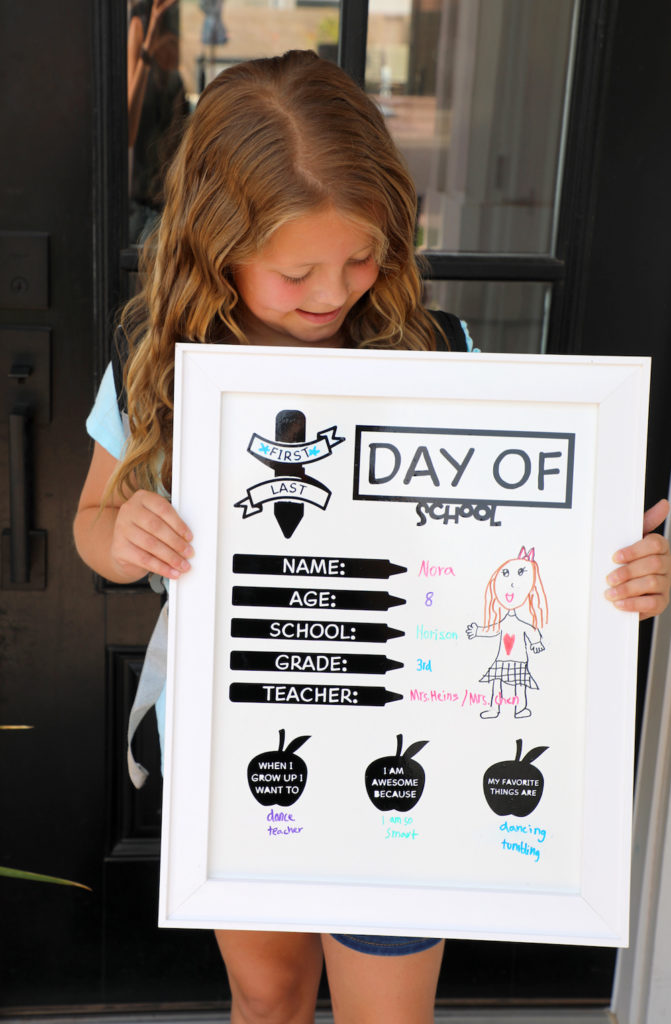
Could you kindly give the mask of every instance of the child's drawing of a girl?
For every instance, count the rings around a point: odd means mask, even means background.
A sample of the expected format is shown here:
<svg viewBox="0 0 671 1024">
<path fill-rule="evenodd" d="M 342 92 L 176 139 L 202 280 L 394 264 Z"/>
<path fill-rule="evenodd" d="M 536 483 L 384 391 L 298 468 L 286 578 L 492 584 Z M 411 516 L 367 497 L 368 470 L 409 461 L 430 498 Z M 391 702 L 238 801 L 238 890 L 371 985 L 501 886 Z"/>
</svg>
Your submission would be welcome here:
<svg viewBox="0 0 671 1024">
<path fill-rule="evenodd" d="M 529 671 L 528 650 L 538 654 L 545 649 L 539 627 L 544 626 L 548 618 L 548 605 L 533 547 L 528 552 L 523 546 L 517 558 L 508 560 L 498 567 L 489 579 L 485 592 L 484 625 L 472 623 L 466 627 L 467 638 L 499 636 L 499 649 L 495 660 L 479 681 L 491 685 L 490 706 L 480 714 L 485 719 L 499 717 L 502 703 L 507 703 L 510 698 L 504 694 L 503 685 L 514 688 L 515 718 L 526 718 L 532 714 L 527 704 L 528 689 L 538 689 L 538 684 Z"/>
</svg>

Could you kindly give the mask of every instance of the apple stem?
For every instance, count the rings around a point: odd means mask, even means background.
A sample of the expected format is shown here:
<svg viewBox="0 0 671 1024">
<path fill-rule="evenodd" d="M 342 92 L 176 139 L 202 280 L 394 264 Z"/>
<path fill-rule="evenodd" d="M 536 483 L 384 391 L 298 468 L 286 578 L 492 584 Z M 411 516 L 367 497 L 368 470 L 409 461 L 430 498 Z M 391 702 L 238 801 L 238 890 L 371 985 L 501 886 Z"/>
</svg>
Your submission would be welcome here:
<svg viewBox="0 0 671 1024">
<path fill-rule="evenodd" d="M 403 734 L 397 734 L 397 744 L 396 757 L 400 757 L 402 753 L 403 738 Z"/>
<path fill-rule="evenodd" d="M 520 737 L 516 742 L 516 756 L 515 760 L 519 762 L 521 758 L 523 740 Z"/>
<path fill-rule="evenodd" d="M 283 728 L 279 730 L 279 739 L 280 739 L 278 751 L 283 751 L 284 747 L 285 737 L 285 731 Z"/>
</svg>

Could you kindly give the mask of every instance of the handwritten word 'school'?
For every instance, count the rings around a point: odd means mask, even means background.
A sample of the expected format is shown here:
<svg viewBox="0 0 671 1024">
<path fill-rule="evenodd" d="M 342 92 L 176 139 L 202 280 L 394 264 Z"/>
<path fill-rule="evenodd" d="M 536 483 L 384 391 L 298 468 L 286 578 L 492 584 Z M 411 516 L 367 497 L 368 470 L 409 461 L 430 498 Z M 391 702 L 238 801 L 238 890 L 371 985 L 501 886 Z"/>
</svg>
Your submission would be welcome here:
<svg viewBox="0 0 671 1024">
<path fill-rule="evenodd" d="M 452 507 L 449 503 L 430 501 L 416 503 L 415 509 L 418 519 L 417 526 L 424 526 L 429 520 L 447 525 L 451 522 L 457 524 L 463 519 L 472 519 L 477 522 L 489 522 L 490 526 L 495 527 L 501 526 L 501 521 L 496 519 L 497 504 L 487 503 L 470 503 L 456 504 Z"/>
</svg>

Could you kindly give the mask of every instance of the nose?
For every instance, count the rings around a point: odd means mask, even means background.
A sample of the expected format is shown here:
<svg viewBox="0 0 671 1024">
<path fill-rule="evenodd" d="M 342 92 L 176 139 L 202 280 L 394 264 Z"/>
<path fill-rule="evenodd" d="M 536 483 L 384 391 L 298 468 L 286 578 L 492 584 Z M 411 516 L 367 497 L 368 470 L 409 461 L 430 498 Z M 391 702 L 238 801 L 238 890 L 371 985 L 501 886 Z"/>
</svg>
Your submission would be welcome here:
<svg viewBox="0 0 671 1024">
<path fill-rule="evenodd" d="M 328 268 L 324 267 L 314 280 L 314 286 L 311 296 L 313 302 L 324 306 L 329 310 L 338 308 L 344 304 L 349 293 L 346 267 Z"/>
</svg>

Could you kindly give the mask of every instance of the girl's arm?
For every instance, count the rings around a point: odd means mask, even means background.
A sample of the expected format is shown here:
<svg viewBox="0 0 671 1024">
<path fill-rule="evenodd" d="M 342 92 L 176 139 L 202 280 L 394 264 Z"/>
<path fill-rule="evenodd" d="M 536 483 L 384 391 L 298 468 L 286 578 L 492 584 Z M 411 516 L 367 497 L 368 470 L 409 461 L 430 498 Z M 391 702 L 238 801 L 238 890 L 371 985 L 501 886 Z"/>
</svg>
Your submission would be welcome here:
<svg viewBox="0 0 671 1024">
<path fill-rule="evenodd" d="M 176 579 L 190 568 L 188 560 L 193 554 L 191 544 L 192 534 L 166 498 L 149 491 L 138 491 L 126 500 L 115 494 L 109 504 L 101 509 L 101 501 L 109 480 L 119 462 L 96 441 L 88 474 L 82 490 L 74 523 L 75 545 L 84 562 L 106 579 L 119 583 L 133 583 L 150 573 Z"/>
<path fill-rule="evenodd" d="M 663 499 L 645 513 L 643 527 L 643 539 L 617 552 L 612 559 L 620 565 L 607 576 L 608 589 L 605 596 L 618 607 L 627 611 L 638 612 L 641 620 L 654 616 L 662 612 L 668 603 L 671 580 L 671 558 L 668 541 L 661 534 L 652 532 L 663 523 L 669 513 L 669 502 Z"/>
<path fill-rule="evenodd" d="M 492 632 L 491 628 L 482 627 L 474 622 L 466 625 L 466 633 L 469 639 L 473 639 L 479 637 L 490 637 L 499 636 L 501 632 L 501 629 Z"/>
</svg>

